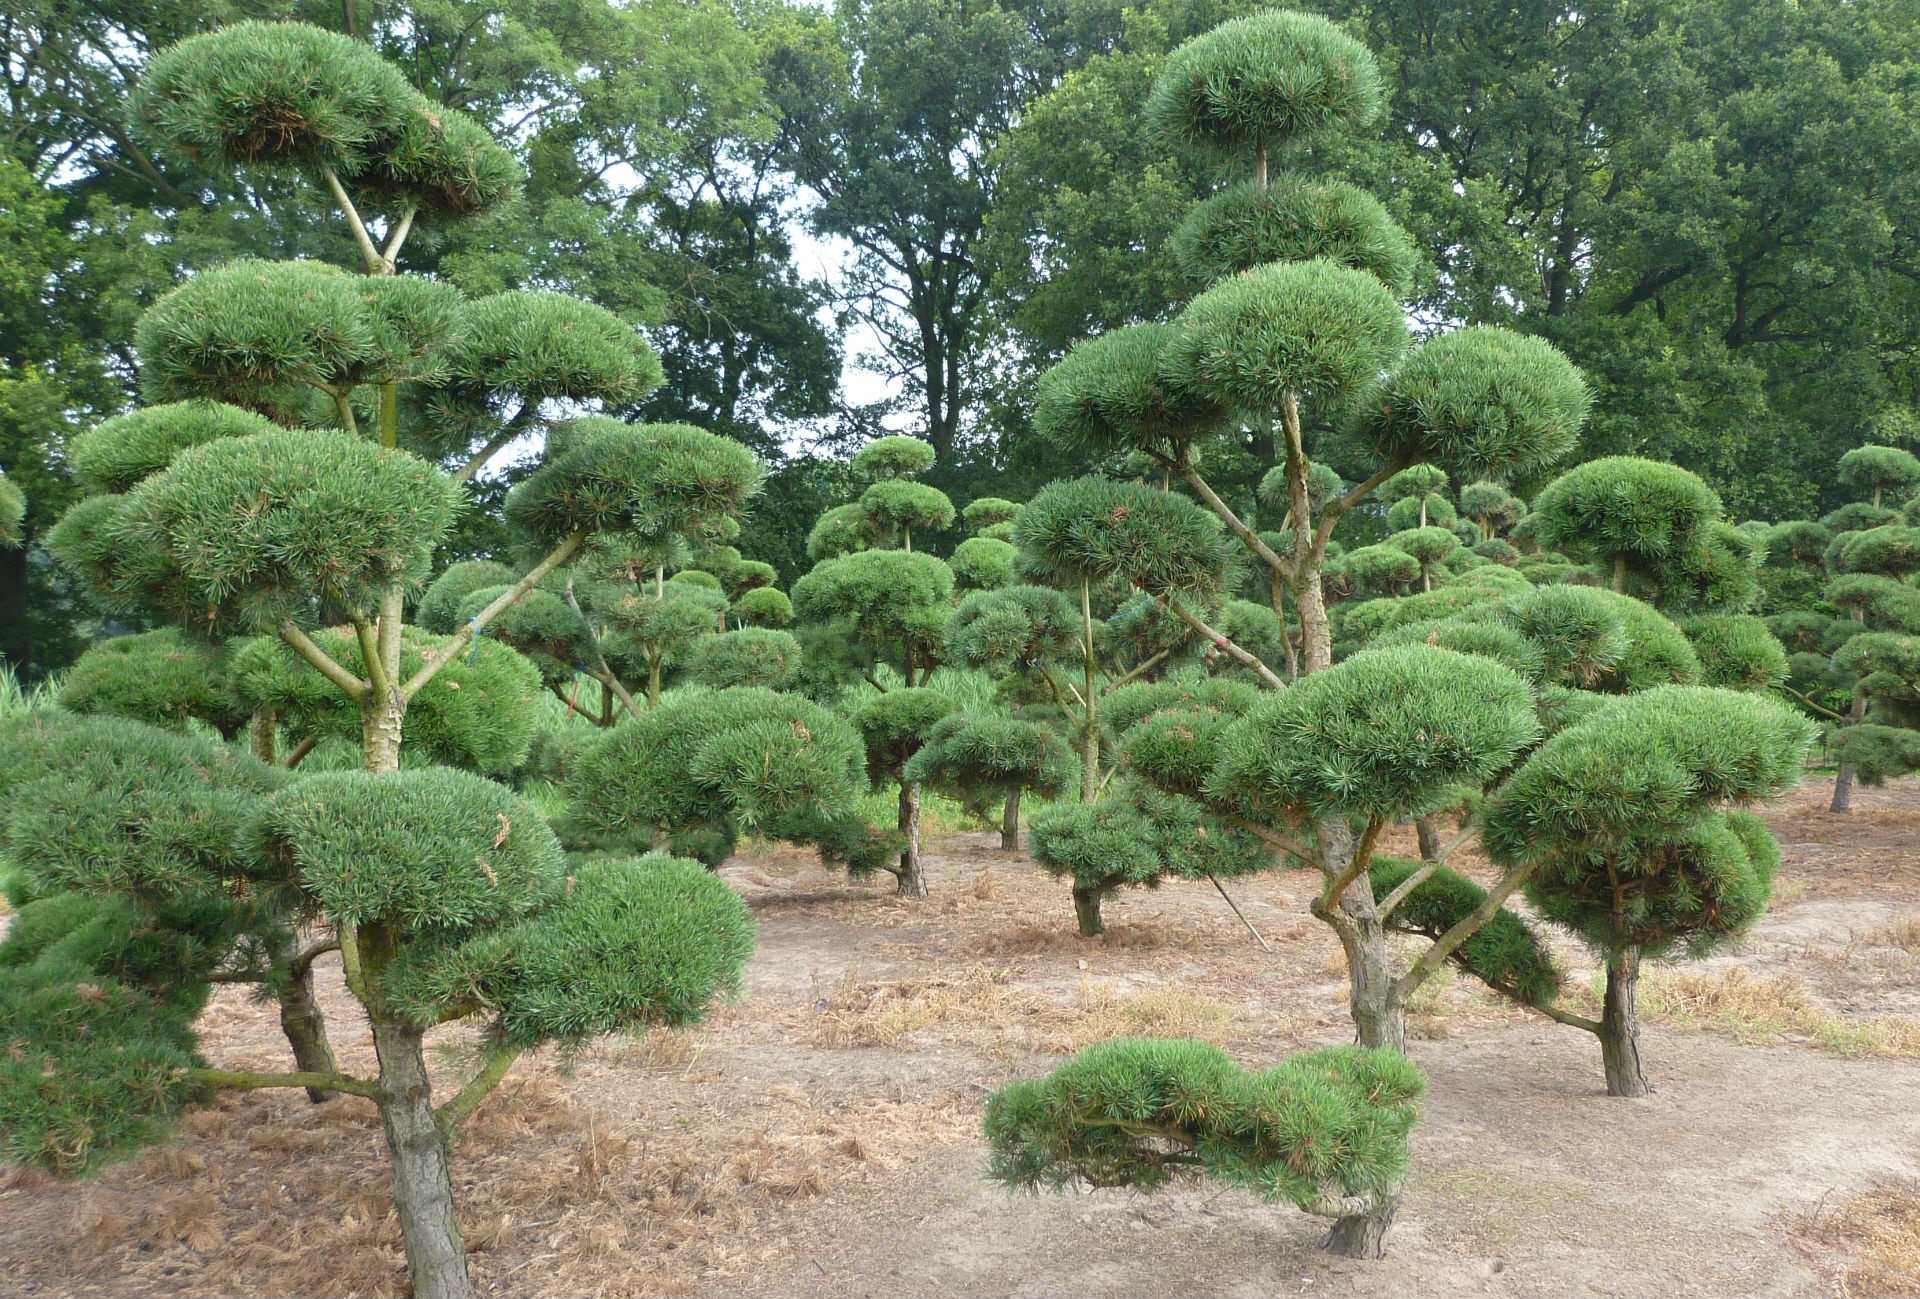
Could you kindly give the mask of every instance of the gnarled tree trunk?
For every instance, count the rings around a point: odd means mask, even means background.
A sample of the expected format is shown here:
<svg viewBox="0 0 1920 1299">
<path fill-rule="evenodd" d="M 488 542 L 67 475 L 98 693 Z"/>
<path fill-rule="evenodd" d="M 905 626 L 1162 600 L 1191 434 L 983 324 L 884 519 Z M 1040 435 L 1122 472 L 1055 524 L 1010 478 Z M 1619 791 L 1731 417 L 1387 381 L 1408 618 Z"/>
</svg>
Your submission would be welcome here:
<svg viewBox="0 0 1920 1299">
<path fill-rule="evenodd" d="M 294 968 L 295 953 L 293 942 L 275 939 L 269 954 L 272 965 L 285 973 L 275 988 L 279 1005 L 281 1026 L 295 1059 L 297 1069 L 302 1072 L 331 1074 L 339 1072 L 327 1036 L 325 1018 L 315 995 L 311 963 Z M 308 1087 L 306 1091 L 309 1100 L 317 1104 L 333 1099 L 339 1094 L 325 1089 Z"/>
<path fill-rule="evenodd" d="M 402 1231 L 413 1299 L 473 1299 L 473 1291 L 453 1198 L 446 1140 L 435 1119 L 430 1082 L 423 1051 L 424 1032 L 406 1021 L 387 1004 L 383 991 L 384 971 L 398 953 L 398 935 L 385 923 L 368 923 L 341 933 L 349 986 L 367 1009 L 380 1068 L 378 1105 L 389 1151 L 394 1199 Z"/>
<path fill-rule="evenodd" d="M 373 1021 L 375 1045 L 381 1068 L 379 1105 L 391 1161 L 394 1198 L 400 1221 L 414 1299 L 471 1299 L 473 1292 L 467 1270 L 466 1253 L 455 1212 L 445 1139 L 435 1122 L 421 1033 L 383 1015 Z"/>
</svg>

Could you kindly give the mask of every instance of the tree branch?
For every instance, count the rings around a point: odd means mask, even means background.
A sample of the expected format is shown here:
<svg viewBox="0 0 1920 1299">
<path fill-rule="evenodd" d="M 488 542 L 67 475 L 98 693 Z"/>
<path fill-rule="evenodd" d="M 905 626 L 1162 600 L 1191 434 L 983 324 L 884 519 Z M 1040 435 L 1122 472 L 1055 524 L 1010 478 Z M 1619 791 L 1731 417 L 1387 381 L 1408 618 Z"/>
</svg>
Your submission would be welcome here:
<svg viewBox="0 0 1920 1299">
<path fill-rule="evenodd" d="M 1185 480 L 1239 539 L 1282 580 L 1291 581 L 1292 567 L 1249 527 L 1213 489 L 1183 455 L 1176 466 Z"/>
<path fill-rule="evenodd" d="M 591 623 L 580 606 L 570 575 L 565 592 L 565 600 L 581 620 L 589 648 L 593 653 L 603 674 L 599 679 L 603 687 L 610 687 L 633 718 L 638 718 L 643 715 L 634 698 L 612 670 L 605 657 Z"/>
<path fill-rule="evenodd" d="M 1255 672 L 1266 684 L 1275 689 L 1286 689 L 1286 683 L 1256 656 L 1213 628 L 1187 609 L 1175 597 L 1165 597 L 1165 605 L 1191 628 L 1227 652 L 1238 661 Z"/>
<path fill-rule="evenodd" d="M 386 672 L 384 660 L 376 633 L 363 615 L 356 613 L 351 620 L 373 692 L 376 697 L 385 697 L 391 689 L 391 682 Z"/>
<path fill-rule="evenodd" d="M 531 571 L 482 610 L 440 647 L 425 654 L 423 665 L 401 689 L 402 700 L 410 701 L 456 655 L 501 612 L 519 599 L 581 548 L 588 534 L 583 530 L 571 534 Z"/>
<path fill-rule="evenodd" d="M 1395 994 L 1404 1000 L 1438 969 L 1443 962 L 1496 915 L 1504 903 L 1533 873 L 1534 867 L 1530 864 L 1507 872 L 1475 910 L 1457 922 L 1435 941 L 1394 985 Z"/>
<path fill-rule="evenodd" d="M 522 1053 L 522 1049 L 501 1043 L 490 1049 L 479 1072 L 470 1079 L 457 1095 L 435 1109 L 435 1122 L 443 1136 L 450 1136 L 498 1085 L 512 1065 Z"/>
<path fill-rule="evenodd" d="M 319 956 L 329 952 L 341 951 L 341 943 L 337 936 L 316 943 L 299 953 L 289 963 L 288 968 L 290 973 L 297 977 L 305 974 Z"/>
<path fill-rule="evenodd" d="M 368 274 L 376 275 L 392 273 L 393 267 L 384 260 L 374 244 L 358 211 L 334 170 L 330 167 L 323 169 L 323 174 L 337 206 L 348 221 L 356 242 L 365 261 Z"/>
<path fill-rule="evenodd" d="M 294 1072 L 273 1074 L 196 1068 L 184 1070 L 187 1082 L 229 1089 L 246 1090 L 277 1088 L 309 1088 L 334 1091 L 378 1100 L 378 1084 L 337 1073 L 321 1072 Z"/>
<path fill-rule="evenodd" d="M 417 211 L 417 205 L 409 204 L 390 236 L 381 258 L 387 266 L 397 268 L 397 256 L 411 231 Z"/>
<path fill-rule="evenodd" d="M 354 676 L 322 649 L 289 619 L 283 619 L 278 628 L 279 635 L 297 654 L 325 676 L 357 703 L 363 701 L 372 689 L 370 683 Z"/>
<path fill-rule="evenodd" d="M 1337 911 L 1346 890 L 1369 867 L 1372 850 L 1383 826 L 1379 819 L 1370 819 L 1367 828 L 1354 846 L 1351 858 L 1339 874 L 1331 878 L 1320 900 L 1330 913 Z"/>
<path fill-rule="evenodd" d="M 1437 860 L 1425 863 L 1376 905 L 1376 914 L 1384 922 L 1408 895 L 1437 872 L 1441 863 Z"/>
<path fill-rule="evenodd" d="M 538 403 L 526 400 L 519 410 L 480 450 L 469 457 L 453 475 L 454 481 L 462 483 L 469 481 L 501 450 L 524 431 L 538 408 Z"/>
<path fill-rule="evenodd" d="M 1312 854 L 1299 842 L 1274 830 L 1260 822 L 1235 815 L 1225 815 L 1226 819 L 1270 845 L 1288 853 L 1303 861 L 1312 862 Z"/>
</svg>

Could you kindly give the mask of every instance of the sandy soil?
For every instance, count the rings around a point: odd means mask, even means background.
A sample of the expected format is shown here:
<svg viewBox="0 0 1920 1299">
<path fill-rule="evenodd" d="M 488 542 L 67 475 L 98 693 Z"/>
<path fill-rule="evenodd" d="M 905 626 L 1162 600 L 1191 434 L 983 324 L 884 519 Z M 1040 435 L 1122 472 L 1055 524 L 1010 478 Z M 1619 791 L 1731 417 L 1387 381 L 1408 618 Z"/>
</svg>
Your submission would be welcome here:
<svg viewBox="0 0 1920 1299">
<path fill-rule="evenodd" d="M 1852 818 L 1828 817 L 1817 780 L 1769 815 L 1786 853 L 1773 912 L 1740 950 L 1651 987 L 1644 1057 L 1657 1094 L 1642 1102 L 1607 1100 L 1592 1039 L 1450 983 L 1415 1016 L 1412 1054 L 1431 1079 L 1406 1202 L 1383 1263 L 1355 1264 L 1317 1254 L 1320 1222 L 1231 1190 L 1017 1197 L 981 1179 L 980 1105 L 989 1090 L 1114 1033 L 1189 1034 L 1214 1040 L 1251 1065 L 1349 1037 L 1336 945 L 1305 913 L 1308 879 L 1278 874 L 1235 886 L 1235 897 L 1275 950 L 1256 947 L 1209 886 L 1174 885 L 1113 900 L 1105 939 L 1078 940 L 1063 888 L 986 835 L 955 835 L 932 852 L 934 898 L 914 905 L 824 873 L 806 855 L 783 850 L 737 859 L 724 872 L 755 909 L 761 930 L 744 997 L 699 1032 L 607 1041 L 571 1061 L 524 1061 L 471 1124 L 455 1165 L 476 1274 L 493 1295 L 1648 1295 L 1808 1295 L 1844 1292 L 1845 1255 L 1820 1243 L 1821 1214 L 1890 1179 L 1920 1176 L 1920 1041 L 1920 782 L 1859 792 Z M 296 1094 L 235 1095 L 187 1120 L 176 1142 L 77 1186 L 18 1171 L 0 1183 L 0 1295 L 394 1295 L 404 1287 L 374 1113 L 358 1099 L 313 1108 Z M 207 1055 L 219 1062 L 285 1068 L 272 1014 L 228 990 L 206 1014 Z M 350 1067 L 370 1065 L 371 1047 L 331 964 L 321 971 L 337 1044 Z M 449 1072 L 463 1045 L 457 1029 L 439 1044 Z M 1592 962 L 1572 946 L 1562 954 L 1579 971 Z"/>
</svg>

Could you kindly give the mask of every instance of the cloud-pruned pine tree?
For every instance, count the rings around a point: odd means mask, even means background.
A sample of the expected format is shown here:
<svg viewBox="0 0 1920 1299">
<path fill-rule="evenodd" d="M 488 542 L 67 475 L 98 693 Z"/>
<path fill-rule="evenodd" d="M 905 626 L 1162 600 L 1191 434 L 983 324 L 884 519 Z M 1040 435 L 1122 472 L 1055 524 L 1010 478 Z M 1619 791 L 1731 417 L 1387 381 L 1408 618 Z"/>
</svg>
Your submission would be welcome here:
<svg viewBox="0 0 1920 1299">
<path fill-rule="evenodd" d="M 622 551 L 716 544 L 759 486 L 763 466 L 739 444 L 684 425 L 628 425 L 608 419 L 558 435 L 506 499 L 505 521 L 539 557 L 476 610 L 467 591 L 441 590 L 428 611 L 442 632 L 405 623 L 472 478 L 521 433 L 539 431 L 558 403 L 628 407 L 660 381 L 660 364 L 634 327 L 596 306 L 548 293 L 509 293 L 469 302 L 444 282 L 399 274 L 398 262 L 415 228 L 472 217 L 512 196 L 519 165 L 473 121 L 428 102 L 367 45 L 300 24 L 241 22 L 155 54 L 131 108 L 163 146 L 210 164 L 276 170 L 310 181 L 339 213 L 361 255 L 361 275 L 313 262 L 240 262 L 197 274 L 147 310 L 133 339 L 151 415 L 110 422 L 84 438 L 91 494 L 48 537 L 52 551 L 117 607 L 216 642 L 256 633 L 265 654 L 235 679 L 255 687 L 255 742 L 282 730 L 353 734 L 364 772 L 311 775 L 273 793 L 252 848 L 337 935 L 350 986 L 374 1026 L 379 1079 L 200 1072 L 195 1086 L 315 1086 L 374 1098 L 382 1113 L 414 1294 L 433 1299 L 471 1294 L 446 1161 L 446 1139 L 524 1049 L 632 1024 L 688 1021 L 735 981 L 750 941 L 744 912 L 726 888 L 692 863 L 613 857 L 567 875 L 557 842 L 537 811 L 494 782 L 420 759 L 504 772 L 522 755 L 538 668 L 499 642 L 476 644 L 493 622 L 594 545 Z M 474 1020 L 489 1048 L 480 1069 L 436 1108 L 429 1089 L 421 1035 L 436 1022 Z M 780 799 L 741 770 L 707 773 L 730 793 L 736 820 Z M 808 760 L 791 747 L 754 750 L 755 761 Z M 673 915 L 704 917 L 675 937 Z M 774 786 L 805 777 L 776 770 Z"/>
<path fill-rule="evenodd" d="M 1596 1021 L 1550 1006 L 1545 1013 L 1599 1037 L 1609 1095 L 1642 1096 L 1649 1091 L 1639 1059 L 1635 993 L 1642 960 L 1708 953 L 1748 930 L 1766 908 L 1779 850 L 1762 822 L 1741 808 L 1777 796 L 1797 783 L 1816 728 L 1783 705 L 1756 694 L 1701 687 L 1670 686 L 1615 699 L 1549 740 L 1508 781 L 1487 810 L 1484 840 L 1489 857 L 1509 871 L 1524 870 L 1528 899 L 1545 918 L 1574 932 L 1607 963 L 1602 1017 Z"/>
<path fill-rule="evenodd" d="M 1042 378 L 1033 419 L 1042 436 L 1073 450 L 1137 453 L 1187 484 L 1243 544 L 1266 578 L 1292 676 L 1319 671 L 1334 660 L 1322 575 L 1337 522 L 1394 475 L 1425 461 L 1477 480 L 1534 472 L 1570 450 L 1587 410 L 1587 390 L 1577 371 L 1549 344 L 1483 326 L 1441 334 L 1410 348 L 1402 304 L 1409 242 L 1378 205 L 1344 184 L 1268 174 L 1270 151 L 1366 126 L 1380 113 L 1380 76 L 1371 52 L 1323 18 L 1276 10 L 1232 21 L 1171 54 L 1150 97 L 1149 114 L 1168 139 L 1208 147 L 1226 161 L 1251 161 L 1254 179 L 1198 208 L 1177 241 L 1216 281 L 1171 322 L 1134 325 L 1085 341 Z M 1282 502 L 1287 518 L 1273 535 L 1255 531 L 1207 480 L 1198 457 L 1205 442 L 1248 427 L 1263 439 L 1279 424 L 1281 481 L 1263 495 Z M 1318 502 L 1309 439 L 1344 426 L 1375 465 L 1361 482 Z"/>
</svg>

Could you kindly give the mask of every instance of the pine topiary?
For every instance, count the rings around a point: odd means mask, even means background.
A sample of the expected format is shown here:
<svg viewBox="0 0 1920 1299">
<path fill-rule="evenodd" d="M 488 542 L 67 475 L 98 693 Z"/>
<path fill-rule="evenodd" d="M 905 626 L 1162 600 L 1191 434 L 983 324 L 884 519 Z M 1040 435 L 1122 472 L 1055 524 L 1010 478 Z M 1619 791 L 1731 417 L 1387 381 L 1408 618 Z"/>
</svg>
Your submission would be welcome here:
<svg viewBox="0 0 1920 1299">
<path fill-rule="evenodd" d="M 799 669 L 802 652 L 799 642 L 788 632 L 750 627 L 696 640 L 689 651 L 689 676 L 709 688 L 755 687 L 778 690 L 787 684 Z"/>
<path fill-rule="evenodd" d="M 992 800 L 1002 803 L 1001 846 L 1007 852 L 1019 851 L 1018 823 L 1022 796 L 1030 792 L 1046 799 L 1058 799 L 1071 787 L 1075 773 L 1071 751 L 1054 728 L 1011 716 L 952 714 L 932 724 L 922 745 L 903 769 L 903 777 L 956 798 L 976 814 L 984 814 Z"/>
<path fill-rule="evenodd" d="M 187 639 L 177 629 L 163 628 L 150 632 L 106 640 L 89 649 L 68 671 L 59 689 L 59 705 L 74 712 L 111 714 L 183 731 L 193 720 L 205 722 L 230 740 L 248 726 L 251 710 L 236 692 L 230 666 L 217 648 Z"/>
<path fill-rule="evenodd" d="M 1555 1010 L 1552 1017 L 1600 1037 L 1610 1095 L 1639 1096 L 1648 1091 L 1639 1063 L 1634 997 L 1641 960 L 1681 951 L 1698 956 L 1746 931 L 1764 909 L 1778 850 L 1758 817 L 1722 809 L 1773 797 L 1797 783 L 1815 728 L 1781 704 L 1757 695 L 1699 687 L 1664 687 L 1611 702 L 1549 740 L 1518 771 L 1489 807 L 1483 843 L 1494 862 L 1531 871 L 1527 897 L 1547 918 L 1574 931 L 1607 961 L 1607 989 L 1599 1022 Z"/>
<path fill-rule="evenodd" d="M 1184 1040 L 1116 1039 L 1087 1049 L 1043 1079 L 1015 1083 L 993 1094 L 985 1116 L 992 1178 L 1021 1189 L 1124 1186 L 1147 1192 L 1184 1180 L 1206 1179 L 1245 1188 L 1337 1221 L 1327 1246 L 1336 1253 L 1377 1258 L 1405 1176 L 1408 1138 L 1425 1085 L 1423 1076 L 1400 1055 L 1358 1047 L 1341 1047 L 1298 1055 L 1265 1072 L 1245 1073 L 1215 1046 Z"/>
</svg>

